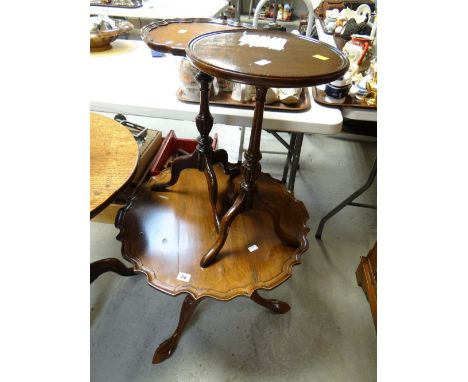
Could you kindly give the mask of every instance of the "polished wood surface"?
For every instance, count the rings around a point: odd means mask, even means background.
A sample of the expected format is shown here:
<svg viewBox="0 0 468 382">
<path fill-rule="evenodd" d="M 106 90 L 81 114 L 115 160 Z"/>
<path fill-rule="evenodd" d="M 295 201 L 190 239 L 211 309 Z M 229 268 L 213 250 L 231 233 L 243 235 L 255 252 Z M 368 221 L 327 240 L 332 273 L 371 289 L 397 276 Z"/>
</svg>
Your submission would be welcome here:
<svg viewBox="0 0 468 382">
<path fill-rule="evenodd" d="M 138 163 L 139 153 L 137 144 L 131 133 L 123 126 L 119 123 L 109 118 L 91 112 L 90 117 L 90 212 L 92 217 L 108 205 L 114 196 L 129 183 L 136 169 Z"/>
<path fill-rule="evenodd" d="M 349 67 L 349 62 L 346 56 L 339 50 L 317 40 L 284 32 L 268 30 L 226 30 L 206 34 L 194 38 L 189 44 L 186 50 L 187 58 L 200 70 L 213 76 L 253 85 L 271 87 L 303 87 L 327 83 L 343 75 Z"/>
<path fill-rule="evenodd" d="M 187 324 L 191 318 L 197 306 L 202 300 L 202 299 L 195 300 L 191 295 L 187 295 L 183 302 L 180 314 L 179 322 L 177 327 L 172 335 L 167 339 L 161 343 L 154 353 L 152 363 L 154 364 L 161 363 L 172 355 L 176 349 L 179 341 Z"/>
<path fill-rule="evenodd" d="M 206 33 L 234 28 L 239 29 L 239 27 L 228 25 L 225 20 L 206 18 L 193 19 L 193 18 L 186 19 L 173 19 L 159 20 L 151 23 L 142 28 L 141 37 L 152 50 L 168 53 L 177 56 L 186 56 L 185 49 L 193 38 Z"/>
<path fill-rule="evenodd" d="M 120 231 L 118 238 L 122 243 L 122 255 L 133 263 L 135 271 L 145 273 L 149 284 L 159 290 L 171 295 L 187 293 L 196 299 L 208 296 L 221 300 L 228 300 L 241 295 L 250 297 L 256 289 L 272 289 L 290 277 L 293 265 L 299 264 L 302 255 L 308 247 L 306 235 L 309 230 L 306 225 L 308 214 L 302 202 L 295 200 L 282 183 L 265 174 L 260 174 L 257 183 L 263 199 L 270 204 L 275 204 L 281 216 L 281 228 L 298 241 L 298 249 L 285 245 L 276 237 L 269 214 L 264 211 L 253 210 L 241 213 L 232 224 L 230 233 L 221 252 L 212 265 L 206 268 L 200 268 L 200 259 L 217 235 L 215 226 L 212 222 L 211 204 L 204 174 L 196 170 L 188 169 L 181 174 L 178 182 L 170 190 L 163 192 L 150 191 L 151 183 L 142 187 L 132 200 L 120 211 L 115 224 Z M 214 170 L 218 179 L 217 208 L 220 214 L 225 213 L 239 192 L 241 177 L 230 177 L 224 173 L 219 165 L 214 165 Z M 170 172 L 166 169 L 153 181 L 162 183 L 170 177 Z M 179 271 L 190 275 L 190 281 L 178 280 Z M 248 248 L 255 244 L 258 248 L 251 253 Z"/>
<path fill-rule="evenodd" d="M 132 276 L 136 275 L 132 268 L 127 268 L 120 260 L 113 258 L 107 258 L 100 260 L 96 261 L 90 264 L 90 283 L 96 280 L 101 274 L 108 272 L 113 272 L 122 276 Z"/>
<path fill-rule="evenodd" d="M 356 271 L 356 276 L 358 285 L 362 288 L 366 296 L 369 303 L 375 327 L 377 330 L 377 242 L 374 246 L 369 252 L 367 257 L 361 257 L 361 261 Z"/>
</svg>

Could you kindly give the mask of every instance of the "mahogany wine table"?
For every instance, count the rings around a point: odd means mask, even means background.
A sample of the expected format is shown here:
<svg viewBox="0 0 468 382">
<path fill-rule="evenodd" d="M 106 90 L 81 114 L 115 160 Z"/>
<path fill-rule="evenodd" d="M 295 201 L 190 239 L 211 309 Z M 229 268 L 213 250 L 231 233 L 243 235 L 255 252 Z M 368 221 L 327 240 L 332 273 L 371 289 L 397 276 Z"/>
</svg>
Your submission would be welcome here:
<svg viewBox="0 0 468 382">
<path fill-rule="evenodd" d="M 132 134 L 121 124 L 109 118 L 90 112 L 90 217 L 92 218 L 109 205 L 115 195 L 125 187 L 130 182 L 138 164 L 139 154 L 138 146 Z M 91 283 L 100 275 L 108 271 L 112 271 L 124 276 L 135 275 L 132 269 L 128 269 L 122 262 L 112 257 L 94 262 L 90 265 L 91 271 Z"/>
<path fill-rule="evenodd" d="M 217 180 L 213 168 L 213 164 L 222 163 L 225 173 L 235 175 L 240 171 L 238 167 L 228 163 L 228 153 L 223 149 L 213 150 L 212 145 L 213 140 L 209 135 L 213 125 L 214 121 L 209 109 L 209 93 L 210 85 L 214 78 L 203 72 L 199 72 L 196 77 L 200 87 L 200 110 L 196 120 L 197 129 L 200 135 L 197 139 L 197 148 L 192 154 L 176 158 L 171 164 L 171 176 L 167 182 L 155 184 L 153 190 L 164 190 L 177 182 L 182 171 L 188 169 L 194 168 L 205 173 L 210 195 L 216 226 L 220 224 L 215 204 L 217 189 Z M 225 20 L 211 19 L 173 19 L 156 21 L 144 27 L 140 36 L 151 49 L 179 56 L 185 57 L 188 43 L 194 38 L 208 32 L 227 30 L 239 30 L 239 27 L 229 25 Z"/>
<path fill-rule="evenodd" d="M 170 295 L 187 294 L 182 306 L 179 323 L 173 335 L 161 344 L 154 354 L 153 363 L 160 363 L 173 354 L 184 329 L 199 302 L 207 297 L 225 301 L 241 296 L 246 296 L 276 313 L 286 313 L 290 308 L 288 304 L 280 301 L 265 299 L 258 294 L 257 289 L 272 289 L 291 277 L 293 266 L 300 263 L 302 255 L 308 247 L 306 236 L 309 230 L 306 224 L 309 216 L 302 202 L 295 200 L 283 184 L 266 174 L 259 174 L 257 185 L 266 203 L 275 203 L 282 220 L 281 227 L 274 227 L 269 215 L 264 211 L 251 210 L 243 214 L 232 224 L 230 234 L 219 256 L 208 268 L 200 268 L 199 257 L 216 237 L 217 233 L 214 225 L 208 223 L 212 220 L 211 203 L 206 194 L 206 182 L 204 174 L 194 169 L 188 169 L 182 173 L 177 183 L 168 191 L 155 192 L 151 190 L 152 183 L 143 185 L 137 193 L 117 215 L 116 226 L 120 231 L 117 237 L 122 242 L 122 256 L 134 264 L 134 270 L 145 274 L 150 286 Z M 240 191 L 241 176 L 232 177 L 224 174 L 220 165 L 214 165 L 214 170 L 219 181 L 216 205 L 219 213 L 224 213 Z M 299 243 L 296 248 L 285 245 L 275 236 L 274 229 L 283 229 Z M 163 182 L 170 178 L 170 170 L 166 169 L 155 178 L 154 182 Z"/>
<path fill-rule="evenodd" d="M 212 150 L 212 139 L 209 135 L 213 125 L 213 118 L 209 110 L 209 89 L 214 77 L 201 72 L 195 77 L 200 86 L 200 110 L 196 120 L 197 129 L 200 135 L 197 139 L 198 145 L 193 154 L 177 158 L 172 163 L 172 176 L 166 183 L 154 185 L 154 190 L 162 190 L 176 183 L 181 172 L 189 168 L 196 168 L 207 173 L 207 181 L 211 182 L 210 189 L 212 193 L 212 199 L 216 199 L 216 181 L 212 167 L 214 163 L 222 163 L 226 173 L 235 173 L 238 169 L 229 164 L 227 152 L 223 149 Z M 198 19 L 192 18 L 178 19 L 159 20 L 149 24 L 142 29 L 141 37 L 152 50 L 169 53 L 175 56 L 186 57 L 186 46 L 193 38 L 208 32 L 230 29 L 238 30 L 239 27 L 230 25 L 224 20 L 205 18 Z"/>
<path fill-rule="evenodd" d="M 257 190 L 256 180 L 261 173 L 261 160 L 260 144 L 264 106 L 266 93 L 269 87 L 282 88 L 301 88 L 330 82 L 344 74 L 350 65 L 345 55 L 337 49 L 313 39 L 282 32 L 267 30 L 226 30 L 204 34 L 191 40 L 186 50 L 188 59 L 202 72 L 212 76 L 256 86 L 256 101 L 248 150 L 245 152 L 241 171 L 242 177 L 239 193 L 233 204 L 225 214 L 219 214 L 216 209 L 216 177 L 210 177 L 209 186 L 216 227 L 219 235 L 200 261 L 200 266 L 205 267 L 212 263 L 225 244 L 231 224 L 240 213 L 253 208 L 259 208 L 268 212 L 277 228 L 280 217 L 275 200 L 268 204 Z M 282 229 L 275 229 L 276 234 L 284 244 L 294 247 L 300 246 L 296 239 Z M 221 46 L 223 54 L 219 54 Z"/>
</svg>

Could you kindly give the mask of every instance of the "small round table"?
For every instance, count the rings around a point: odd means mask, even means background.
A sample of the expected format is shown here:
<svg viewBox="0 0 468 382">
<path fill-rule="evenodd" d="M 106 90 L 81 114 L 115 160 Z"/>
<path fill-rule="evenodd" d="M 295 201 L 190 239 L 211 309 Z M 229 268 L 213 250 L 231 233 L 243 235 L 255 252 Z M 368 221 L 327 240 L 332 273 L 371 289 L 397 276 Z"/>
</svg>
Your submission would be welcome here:
<svg viewBox="0 0 468 382">
<path fill-rule="evenodd" d="M 138 146 L 132 134 L 121 124 L 111 119 L 95 113 L 90 113 L 90 215 L 91 219 L 109 205 L 116 194 L 128 185 L 137 167 L 139 156 Z M 125 276 L 131 276 L 135 275 L 132 268 L 127 268 L 120 260 L 113 258 L 109 258 L 90 263 L 91 283 L 102 274 L 109 271 Z"/>
<path fill-rule="evenodd" d="M 241 170 L 243 179 L 240 186 L 240 191 L 232 206 L 220 219 L 217 238 L 201 260 L 200 264 L 203 268 L 212 263 L 225 244 L 231 224 L 240 212 L 252 209 L 264 210 L 272 217 L 275 233 L 283 243 L 295 247 L 299 245 L 296 238 L 292 237 L 279 226 L 280 215 L 274 205 L 265 202 L 257 191 L 256 179 L 261 175 L 261 160 L 260 144 L 265 96 L 269 87 L 282 88 L 299 88 L 327 83 L 341 76 L 348 70 L 349 62 L 346 56 L 339 50 L 314 39 L 276 31 L 254 30 L 227 30 L 204 34 L 193 39 L 189 44 L 186 50 L 187 57 L 201 72 L 228 80 L 254 85 L 256 89 L 256 102 L 249 145 Z"/>
</svg>

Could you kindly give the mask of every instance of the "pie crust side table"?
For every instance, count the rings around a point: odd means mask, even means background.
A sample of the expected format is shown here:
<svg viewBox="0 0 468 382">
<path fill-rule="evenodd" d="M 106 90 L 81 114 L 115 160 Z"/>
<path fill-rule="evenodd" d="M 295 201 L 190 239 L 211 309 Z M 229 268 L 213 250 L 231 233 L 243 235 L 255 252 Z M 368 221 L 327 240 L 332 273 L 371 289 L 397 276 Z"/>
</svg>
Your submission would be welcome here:
<svg viewBox="0 0 468 382">
<path fill-rule="evenodd" d="M 261 173 L 260 158 L 261 160 L 260 144 L 265 98 L 268 88 L 299 88 L 327 83 L 341 76 L 348 70 L 349 62 L 346 56 L 339 50 L 314 39 L 276 31 L 254 30 L 225 30 L 198 36 L 191 41 L 186 50 L 187 58 L 203 73 L 228 80 L 254 85 L 256 89 L 256 101 L 248 150 L 244 155 L 241 172 L 243 177 L 238 195 L 231 207 L 220 220 L 218 237 L 201 259 L 200 266 L 205 267 L 212 263 L 224 245 L 231 225 L 239 213 L 252 209 L 264 210 L 271 216 L 275 233 L 283 243 L 295 247 L 299 245 L 296 239 L 287 234 L 280 226 L 280 215 L 273 204 L 266 203 L 257 191 L 256 181 Z"/>
<path fill-rule="evenodd" d="M 196 77 L 200 87 L 200 107 L 196 122 L 197 129 L 200 135 L 197 139 L 198 145 L 193 154 L 177 158 L 171 164 L 171 177 L 166 183 L 158 183 L 153 185 L 153 191 L 161 191 L 176 184 L 182 171 L 191 168 L 195 168 L 205 173 L 214 217 L 214 223 L 219 229 L 220 219 L 216 212 L 215 204 L 218 185 L 212 165 L 218 163 L 222 163 L 226 173 L 235 175 L 239 172 L 238 165 L 228 164 L 228 154 L 224 149 L 212 150 L 212 139 L 209 135 L 214 121 L 209 109 L 209 90 L 214 77 L 203 72 L 199 72 Z M 152 50 L 163 52 L 182 57 L 186 56 L 186 47 L 193 38 L 206 33 L 216 31 L 246 29 L 230 25 L 224 20 L 208 18 L 189 18 L 185 19 L 173 19 L 159 20 L 149 24 L 142 29 L 141 37 Z"/>
<path fill-rule="evenodd" d="M 182 306 L 178 325 L 173 334 L 159 345 L 153 356 L 153 363 L 160 363 L 173 354 L 185 328 L 199 302 L 208 297 L 223 301 L 227 301 L 239 296 L 244 296 L 276 313 L 287 313 L 290 309 L 289 304 L 273 299 L 265 299 L 258 293 L 258 289 L 271 290 L 291 277 L 293 265 L 300 264 L 302 255 L 308 248 L 307 234 L 309 229 L 306 225 L 309 216 L 302 202 L 295 200 L 284 184 L 266 174 L 261 174 L 257 182 L 264 199 L 269 203 L 275 202 L 284 219 L 288 222 L 287 233 L 299 242 L 298 249 L 284 245 L 274 234 L 268 214 L 249 211 L 240 215 L 234 223 L 221 255 L 214 264 L 202 269 L 199 264 L 200 255 L 217 234 L 215 227 L 210 223 L 212 213 L 209 199 L 203 196 L 206 191 L 206 181 L 203 173 L 195 169 L 187 169 L 169 192 L 151 191 L 152 183 L 144 184 L 124 208 L 119 211 L 116 220 L 116 226 L 119 230 L 118 240 L 122 242 L 122 256 L 132 263 L 136 272 L 145 274 L 149 285 L 158 290 L 170 295 L 187 294 Z M 217 207 L 220 214 L 227 210 L 240 191 L 241 175 L 231 176 L 224 173 L 220 165 L 216 163 L 213 167 L 219 182 L 219 191 L 217 195 Z M 167 181 L 171 175 L 170 170 L 166 169 L 155 178 L 154 182 Z"/>
</svg>

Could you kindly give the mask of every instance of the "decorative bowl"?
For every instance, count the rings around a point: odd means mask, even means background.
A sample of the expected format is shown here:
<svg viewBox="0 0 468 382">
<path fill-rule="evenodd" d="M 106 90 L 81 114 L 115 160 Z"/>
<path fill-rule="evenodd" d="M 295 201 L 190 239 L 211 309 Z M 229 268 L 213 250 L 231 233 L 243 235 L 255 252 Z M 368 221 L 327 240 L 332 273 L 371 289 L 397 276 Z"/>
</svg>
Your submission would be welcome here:
<svg viewBox="0 0 468 382">
<path fill-rule="evenodd" d="M 91 17 L 90 42 L 90 51 L 95 52 L 104 51 L 112 48 L 111 43 L 116 40 L 118 36 L 129 32 L 134 29 L 133 25 L 127 21 L 119 21 L 121 20 L 114 21 L 106 17 Z"/>
</svg>

